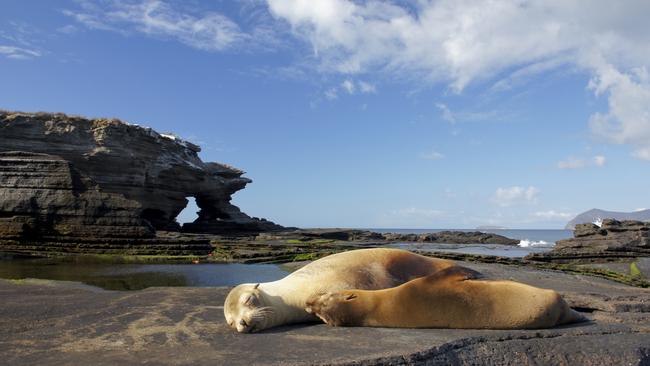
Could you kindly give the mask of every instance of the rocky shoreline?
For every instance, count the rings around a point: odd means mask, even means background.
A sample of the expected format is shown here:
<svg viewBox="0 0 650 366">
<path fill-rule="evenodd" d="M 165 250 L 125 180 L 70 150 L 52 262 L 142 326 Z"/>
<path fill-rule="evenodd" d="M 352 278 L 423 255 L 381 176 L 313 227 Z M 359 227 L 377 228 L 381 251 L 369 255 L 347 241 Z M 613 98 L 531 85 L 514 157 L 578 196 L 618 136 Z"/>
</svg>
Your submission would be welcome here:
<svg viewBox="0 0 650 366">
<path fill-rule="evenodd" d="M 519 365 L 546 365 L 569 364 L 592 365 L 613 364 L 646 365 L 650 363 L 650 349 L 647 341 L 650 336 L 650 290 L 632 287 L 589 276 L 493 263 L 462 262 L 458 263 L 476 270 L 491 278 L 505 278 L 559 291 L 569 304 L 589 316 L 590 322 L 540 330 L 391 329 L 381 328 L 334 328 L 321 324 L 306 324 L 282 327 L 254 334 L 238 334 L 229 329 L 223 318 L 222 304 L 230 288 L 151 288 L 134 292 L 106 291 L 70 283 L 26 280 L 22 281 L 0 281 L 0 357 L 10 365 L 55 364 L 83 364 L 91 360 L 96 365 L 133 364 L 140 363 L 167 365 L 190 364 L 269 365 L 473 365 L 478 364 Z"/>
<path fill-rule="evenodd" d="M 623 258 L 650 257 L 650 223 L 632 220 L 620 221 L 612 219 L 605 219 L 600 226 L 589 223 L 576 225 L 573 238 L 558 241 L 551 252 L 536 254 L 531 254 L 527 258 L 533 260 L 559 262 L 584 262 Z"/>
</svg>

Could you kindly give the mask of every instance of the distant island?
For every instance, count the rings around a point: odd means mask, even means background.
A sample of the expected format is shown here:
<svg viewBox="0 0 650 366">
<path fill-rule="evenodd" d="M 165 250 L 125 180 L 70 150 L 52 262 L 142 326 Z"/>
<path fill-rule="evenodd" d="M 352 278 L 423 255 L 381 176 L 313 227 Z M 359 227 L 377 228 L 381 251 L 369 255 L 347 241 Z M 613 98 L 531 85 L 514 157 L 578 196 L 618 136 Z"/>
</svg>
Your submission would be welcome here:
<svg viewBox="0 0 650 366">
<path fill-rule="evenodd" d="M 650 221 L 650 209 L 646 209 L 632 212 L 623 212 L 609 211 L 598 209 L 592 209 L 578 215 L 566 224 L 565 229 L 570 230 L 574 230 L 577 224 L 588 223 L 593 223 L 606 219 L 627 220 Z"/>
</svg>

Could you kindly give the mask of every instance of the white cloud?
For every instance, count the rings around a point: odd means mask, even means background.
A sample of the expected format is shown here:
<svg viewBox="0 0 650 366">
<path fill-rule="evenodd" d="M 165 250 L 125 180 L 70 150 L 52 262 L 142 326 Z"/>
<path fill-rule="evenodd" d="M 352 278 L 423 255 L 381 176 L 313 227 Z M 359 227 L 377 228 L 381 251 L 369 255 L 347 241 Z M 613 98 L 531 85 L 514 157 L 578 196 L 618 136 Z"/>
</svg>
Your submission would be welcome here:
<svg viewBox="0 0 650 366">
<path fill-rule="evenodd" d="M 432 209 L 416 207 L 407 207 L 399 209 L 392 210 L 379 214 L 373 226 L 377 227 L 392 228 L 429 228 L 444 227 L 446 221 L 455 217 L 455 214 L 450 214 L 444 211 Z"/>
<path fill-rule="evenodd" d="M 0 45 L 0 54 L 8 58 L 21 60 L 30 59 L 41 56 L 41 53 L 38 51 L 20 47 L 10 46 L 6 46 Z"/>
<path fill-rule="evenodd" d="M 456 123 L 456 119 L 453 112 L 446 105 L 442 103 L 436 103 L 436 106 L 440 111 L 443 119 L 453 124 Z"/>
<path fill-rule="evenodd" d="M 566 159 L 557 163 L 557 167 L 561 169 L 578 169 L 583 168 L 587 165 L 585 161 L 585 160 L 573 157 L 570 157 Z"/>
<path fill-rule="evenodd" d="M 502 120 L 508 117 L 496 110 L 488 110 L 480 111 L 472 110 L 454 111 L 445 104 L 438 101 L 435 106 L 440 112 L 442 119 L 456 125 L 457 122 L 472 122 L 490 120 Z"/>
<path fill-rule="evenodd" d="M 440 218 L 445 216 L 445 212 L 439 210 L 425 209 L 413 207 L 405 208 L 393 211 L 393 215 L 404 217 L 415 217 L 431 219 L 435 219 Z"/>
<path fill-rule="evenodd" d="M 366 94 L 373 93 L 377 92 L 376 86 L 367 82 L 363 81 L 357 81 L 349 79 L 345 79 L 337 86 L 328 89 L 325 93 L 326 99 L 333 100 L 338 98 L 339 91 L 347 93 L 349 95 L 354 95 L 358 93 Z"/>
<path fill-rule="evenodd" d="M 594 165 L 600 167 L 604 166 L 606 162 L 606 160 L 605 156 L 599 155 L 595 156 L 594 155 L 593 161 Z"/>
<path fill-rule="evenodd" d="M 337 88 L 331 88 L 327 90 L 324 92 L 325 96 L 328 100 L 334 100 L 338 98 Z"/>
<path fill-rule="evenodd" d="M 367 82 L 361 81 L 359 81 L 358 84 L 359 89 L 361 92 L 366 94 L 371 93 L 376 93 L 377 91 L 376 86 Z"/>
<path fill-rule="evenodd" d="M 208 51 L 218 51 L 226 49 L 236 44 L 249 39 L 250 35 L 244 33 L 236 23 L 220 13 L 212 12 L 204 12 L 199 15 L 195 15 L 175 8 L 163 1 L 149 0 L 134 2 L 119 0 L 107 2 L 92 3 L 86 0 L 80 1 L 82 11 L 65 10 L 64 13 L 89 28 L 127 33 L 135 31 L 153 36 L 174 38 L 191 47 Z"/>
<path fill-rule="evenodd" d="M 540 211 L 533 213 L 533 217 L 540 219 L 552 221 L 555 220 L 569 220 L 576 216 L 570 213 L 560 212 L 554 210 L 550 210 L 548 211 Z"/>
<path fill-rule="evenodd" d="M 440 153 L 435 151 L 431 151 L 431 152 L 421 154 L 420 157 L 421 158 L 427 160 L 440 160 L 444 158 L 445 157 L 444 155 Z"/>
<path fill-rule="evenodd" d="M 566 159 L 558 162 L 556 166 L 560 169 L 579 169 L 589 167 L 603 167 L 606 163 L 606 157 L 601 155 L 597 155 L 590 159 L 586 159 L 573 157 L 569 157 Z"/>
<path fill-rule="evenodd" d="M 345 79 L 341 84 L 341 88 L 347 92 L 349 94 L 354 94 L 356 89 L 354 84 L 351 80 Z"/>
<path fill-rule="evenodd" d="M 593 132 L 607 141 L 619 144 L 629 144 L 635 147 L 633 156 L 645 160 L 650 160 L 650 79 L 646 68 L 637 68 L 628 73 L 623 73 L 617 70 L 612 65 L 601 65 L 599 74 L 590 81 L 589 88 L 594 91 L 597 95 L 608 94 L 609 110 L 605 113 L 596 113 L 591 117 L 590 122 Z"/>
<path fill-rule="evenodd" d="M 73 34 L 79 31 L 79 29 L 75 26 L 70 24 L 68 25 L 67 25 L 57 28 L 57 31 L 64 34 Z"/>
<path fill-rule="evenodd" d="M 321 0 L 267 0 L 270 11 L 276 18 L 286 21 L 291 27 L 293 33 L 310 45 L 321 69 L 348 74 L 356 74 L 379 70 L 408 79 L 447 83 L 453 91 L 460 92 L 471 83 L 501 78 L 492 88 L 496 90 L 510 89 L 531 76 L 568 64 L 591 75 L 590 89 L 598 96 L 607 95 L 609 111 L 593 114 L 590 122 L 594 134 L 614 143 L 633 145 L 636 158 L 650 160 L 650 89 L 647 70 L 650 65 L 650 29 L 647 25 L 647 16 L 650 12 L 650 2 L 641 0 L 621 2 L 604 6 L 594 6 L 589 0 L 555 0 L 534 2 L 510 1 L 467 1 L 459 0 L 415 1 L 401 7 L 398 2 L 380 1 Z"/>
<path fill-rule="evenodd" d="M 526 187 L 512 186 L 513 187 L 497 188 L 492 200 L 500 206 L 505 207 L 522 204 L 529 204 L 537 202 L 537 197 L 539 193 L 539 189 L 533 186 Z"/>
</svg>

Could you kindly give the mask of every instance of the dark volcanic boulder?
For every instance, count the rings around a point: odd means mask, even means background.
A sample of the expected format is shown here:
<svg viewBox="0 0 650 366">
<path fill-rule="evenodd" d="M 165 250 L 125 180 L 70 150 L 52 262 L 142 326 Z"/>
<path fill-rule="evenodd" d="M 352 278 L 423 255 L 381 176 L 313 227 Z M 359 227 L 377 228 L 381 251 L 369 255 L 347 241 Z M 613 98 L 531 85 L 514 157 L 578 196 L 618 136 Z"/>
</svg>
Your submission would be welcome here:
<svg viewBox="0 0 650 366">
<path fill-rule="evenodd" d="M 78 195 L 75 200 L 65 199 L 51 190 L 34 191 L 16 186 L 48 187 L 49 181 L 55 182 L 54 176 L 16 173 L 2 177 L 0 211 L 0 217 L 16 217 L 28 212 L 41 214 L 46 211 L 49 222 L 70 222 L 72 216 L 80 224 L 93 226 L 114 216 L 132 223 L 136 234 L 141 231 L 146 236 L 151 232 L 140 219 L 144 219 L 156 229 L 180 230 L 175 218 L 187 204 L 187 197 L 195 197 L 200 210 L 198 220 L 187 228 L 199 232 L 267 231 L 282 228 L 272 223 L 249 217 L 230 203 L 231 195 L 252 181 L 242 176 L 242 171 L 220 163 L 205 163 L 198 157 L 199 147 L 170 135 L 160 134 L 151 129 L 125 123 L 115 119 L 89 119 L 61 114 L 39 113 L 20 113 L 0 111 L 0 152 L 25 152 L 49 155 L 48 158 L 24 155 L 19 166 L 6 168 L 10 170 L 37 171 L 46 164 L 58 176 L 68 169 L 70 176 L 78 176 L 83 181 L 92 183 L 92 189 L 83 188 L 95 196 Z M 47 226 L 47 230 L 62 232 L 60 228 Z M 112 226 L 120 220 L 110 218 Z M 14 227 L 19 224 L 5 224 Z"/>
<path fill-rule="evenodd" d="M 577 224 L 574 233 L 574 238 L 558 241 L 551 252 L 531 254 L 525 258 L 533 260 L 554 260 L 558 261 L 607 258 L 650 256 L 650 223 L 632 220 L 622 221 L 611 219 L 605 219 L 600 227 L 594 224 Z"/>
</svg>

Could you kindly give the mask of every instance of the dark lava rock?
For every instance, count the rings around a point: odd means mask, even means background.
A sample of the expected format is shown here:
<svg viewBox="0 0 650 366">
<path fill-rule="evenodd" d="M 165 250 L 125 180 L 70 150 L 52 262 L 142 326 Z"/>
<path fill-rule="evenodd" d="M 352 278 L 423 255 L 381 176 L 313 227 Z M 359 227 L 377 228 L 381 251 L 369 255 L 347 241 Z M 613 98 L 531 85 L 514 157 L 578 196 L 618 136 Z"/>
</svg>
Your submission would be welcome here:
<svg viewBox="0 0 650 366">
<path fill-rule="evenodd" d="M 630 257 L 643 257 L 650 256 L 650 223 L 632 220 L 622 221 L 611 219 L 605 219 L 600 227 L 591 223 L 575 225 L 574 238 L 558 241 L 551 252 L 530 254 L 526 259 L 534 260 L 561 261 Z"/>
<path fill-rule="evenodd" d="M 342 241 L 374 243 L 376 244 L 400 242 L 418 242 L 452 244 L 490 244 L 517 245 L 520 241 L 495 234 L 476 231 L 472 232 L 454 231 L 444 231 L 433 233 L 412 234 L 394 233 L 380 233 L 367 230 L 349 229 L 297 229 L 297 230 L 273 232 L 260 234 L 254 239 L 258 241 L 269 240 L 295 240 L 308 241 L 318 239 L 325 239 Z"/>
<path fill-rule="evenodd" d="M 38 236 L 89 238 L 125 238 L 144 239 L 154 237 L 154 229 L 181 230 L 175 218 L 188 203 L 186 197 L 195 197 L 200 210 L 196 221 L 183 229 L 187 231 L 215 233 L 259 232 L 283 228 L 269 221 L 249 217 L 230 203 L 231 195 L 252 181 L 242 176 L 242 171 L 220 163 L 204 162 L 198 157 L 199 147 L 170 135 L 160 134 L 151 129 L 125 123 L 115 119 L 90 119 L 62 114 L 38 113 L 23 113 L 0 111 L 0 238 L 5 240 Z"/>
<path fill-rule="evenodd" d="M 24 152 L 0 152 L 0 237 L 5 239 L 13 237 L 19 238 L 32 236 L 53 235 L 80 237 L 154 237 L 154 230 L 149 223 L 138 215 L 139 206 L 137 202 L 124 198 L 121 194 L 102 192 L 96 184 L 77 170 L 67 161 L 59 157 L 50 155 Z"/>
<path fill-rule="evenodd" d="M 387 241 L 396 242 L 418 242 L 431 243 L 454 244 L 490 244 L 513 245 L 518 245 L 521 240 L 511 239 L 500 235 L 476 231 L 472 232 L 456 231 L 441 231 L 441 232 L 417 234 L 411 234 L 389 233 L 383 235 Z"/>
<path fill-rule="evenodd" d="M 148 221 L 157 229 L 179 228 L 175 218 L 188 203 L 186 197 L 193 196 L 200 210 L 195 229 L 201 231 L 202 227 L 218 229 L 219 224 L 230 228 L 240 223 L 245 231 L 249 231 L 257 224 L 261 231 L 280 227 L 270 222 L 251 218 L 229 202 L 232 194 L 244 188 L 251 180 L 242 176 L 243 171 L 221 163 L 203 162 L 198 156 L 200 147 L 168 134 L 161 134 L 151 129 L 125 123 L 116 119 L 90 119 L 62 114 L 38 113 L 20 113 L 0 111 L 0 151 L 20 151 L 53 155 L 67 161 L 82 175 L 89 178 L 104 192 L 118 194 L 138 206 L 134 213 Z"/>
</svg>

